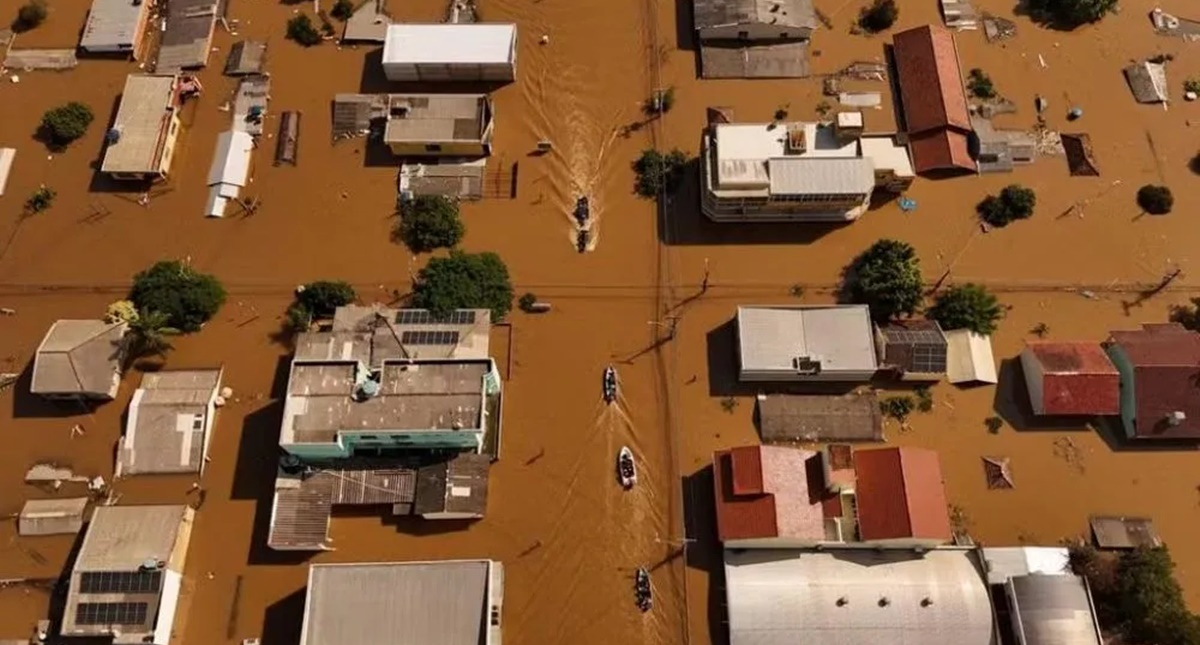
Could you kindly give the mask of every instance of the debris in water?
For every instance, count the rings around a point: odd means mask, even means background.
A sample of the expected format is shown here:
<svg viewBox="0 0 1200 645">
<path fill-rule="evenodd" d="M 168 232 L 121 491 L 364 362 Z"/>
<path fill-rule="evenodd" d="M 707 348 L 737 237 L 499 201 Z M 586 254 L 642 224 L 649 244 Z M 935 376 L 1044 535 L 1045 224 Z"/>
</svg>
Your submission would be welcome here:
<svg viewBox="0 0 1200 645">
<path fill-rule="evenodd" d="M 90 479 L 86 476 L 77 475 L 68 467 L 61 467 L 51 463 L 43 463 L 32 466 L 26 473 L 25 478 L 25 483 L 60 483 L 64 481 L 75 482 L 86 482 Z"/>
<path fill-rule="evenodd" d="M 1078 292 L 1081 296 L 1090 300 L 1099 300 L 1098 296 L 1093 292 L 1089 290 L 1082 290 Z"/>
<path fill-rule="evenodd" d="M 983 21 L 985 36 L 989 42 L 997 42 L 1009 39 L 1016 35 L 1017 28 L 1014 22 L 985 13 Z"/>
</svg>

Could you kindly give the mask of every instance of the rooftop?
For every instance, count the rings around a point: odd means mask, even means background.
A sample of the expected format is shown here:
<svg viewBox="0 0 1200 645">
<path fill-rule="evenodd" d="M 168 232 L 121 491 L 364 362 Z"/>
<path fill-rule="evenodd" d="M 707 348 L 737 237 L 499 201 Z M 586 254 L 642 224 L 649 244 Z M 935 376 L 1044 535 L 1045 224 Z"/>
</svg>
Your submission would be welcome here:
<svg viewBox="0 0 1200 645">
<path fill-rule="evenodd" d="M 782 27 L 799 27 L 811 29 L 816 28 L 817 20 L 811 0 L 694 0 L 694 26 L 696 30 L 731 25 L 758 23 Z"/>
<path fill-rule="evenodd" d="M 1069 550 L 1065 547 L 1022 547 L 983 547 L 982 552 L 985 560 L 989 584 L 1003 584 L 1010 578 L 1032 574 L 1044 575 L 1069 573 Z"/>
<path fill-rule="evenodd" d="M 486 513 L 488 490 L 488 479 L 490 468 L 490 457 L 478 454 L 463 453 L 453 459 L 420 467 L 417 472 L 416 495 L 412 512 L 419 515 L 448 513 L 461 515 L 482 516 Z"/>
<path fill-rule="evenodd" d="M 763 442 L 805 441 L 878 441 L 882 439 L 882 418 L 877 397 L 872 392 L 857 392 L 843 395 L 795 395 L 777 394 L 761 396 L 757 400 L 760 432 Z"/>
<path fill-rule="evenodd" d="M 483 641 L 490 614 L 489 590 L 493 563 L 487 560 L 462 560 L 456 561 L 361 564 L 317 564 L 310 567 L 300 645 L 355 645 L 365 643 L 383 643 L 441 645 L 477 645 Z"/>
<path fill-rule="evenodd" d="M 997 383 L 998 377 L 990 337 L 965 329 L 944 332 L 947 339 L 947 380 L 951 383 Z"/>
<path fill-rule="evenodd" d="M 210 424 L 210 406 L 217 396 L 222 374 L 222 369 L 199 370 L 171 370 L 147 373 L 131 401 L 124 435 L 119 445 L 117 474 L 195 473 L 202 470 Z"/>
<path fill-rule="evenodd" d="M 511 63 L 515 55 L 517 29 L 515 24 L 480 23 L 460 24 L 406 24 L 390 24 L 387 28 L 382 57 L 383 64 L 396 63 L 448 63 Z"/>
<path fill-rule="evenodd" d="M 758 124 L 718 124 L 713 127 L 716 169 L 715 176 L 717 187 L 723 190 L 764 189 L 772 185 L 772 161 L 788 158 L 858 159 L 858 143 L 839 141 L 831 123 L 794 122 L 785 124 L 766 123 Z M 783 172 L 785 166 L 776 166 L 776 170 Z"/>
<path fill-rule="evenodd" d="M 65 498 L 67 499 L 28 500 L 23 505 L 18 518 L 18 534 L 22 536 L 39 535 L 76 534 L 81 530 L 84 516 L 89 498 Z"/>
<path fill-rule="evenodd" d="M 110 324 L 100 320 L 59 320 L 53 324 L 38 349 L 34 364 L 31 391 L 36 394 L 105 394 L 110 398 L 116 394 L 119 383 L 123 337 L 126 329 L 125 323 Z"/>
<path fill-rule="evenodd" d="M 262 73 L 265 67 L 267 46 L 265 41 L 257 41 L 247 40 L 237 42 L 232 45 L 225 65 L 224 74 L 231 76 L 237 76 Z"/>
<path fill-rule="evenodd" d="M 1033 341 L 1026 344 L 1029 360 L 1035 361 L 1042 373 L 1041 383 L 1036 383 L 1037 375 L 1026 373 L 1025 377 L 1029 383 L 1031 396 L 1041 393 L 1041 400 L 1033 402 L 1035 411 L 1049 415 L 1114 415 L 1120 412 L 1120 396 L 1119 373 L 1101 347 L 1097 343 Z"/>
<path fill-rule="evenodd" d="M 724 551 L 726 596 L 731 645 L 792 645 L 796 643 L 836 643 L 840 645 L 877 645 L 881 643 L 941 643 L 959 645 L 995 645 L 995 622 L 982 572 L 973 552 L 959 549 L 935 549 L 921 555 L 895 550 L 842 549 L 825 551 L 729 549 Z"/>
<path fill-rule="evenodd" d="M 109 173 L 154 173 L 159 172 L 172 117 L 177 106 L 176 87 L 178 78 L 173 75 L 129 75 L 126 80 L 119 107 L 112 130 L 118 132 L 118 139 L 107 144 L 101 171 Z"/>
<path fill-rule="evenodd" d="M 389 110 L 384 137 L 385 143 L 413 142 L 479 141 L 483 139 L 490 114 L 487 95 L 388 95 Z"/>
<path fill-rule="evenodd" d="M 820 373 L 835 373 L 847 371 L 875 371 L 877 367 L 869 311 L 866 305 L 810 306 L 742 306 L 738 308 L 738 338 L 742 370 L 750 370 L 798 372 L 797 360 L 804 359 L 818 363 Z"/>
<path fill-rule="evenodd" d="M 908 446 L 855 451 L 854 457 L 857 480 L 855 492 L 857 504 L 860 536 L 863 541 L 898 539 L 923 539 L 951 541 L 951 531 L 943 480 L 937 452 Z"/>
<path fill-rule="evenodd" d="M 896 321 L 877 327 L 882 341 L 879 347 L 882 365 L 897 368 L 905 372 L 928 374 L 945 374 L 947 365 L 947 340 L 940 326 L 936 321 L 915 319 L 906 321 Z"/>
<path fill-rule="evenodd" d="M 1134 432 L 1137 438 L 1159 439 L 1200 438 L 1200 397 L 1196 396 L 1196 375 L 1200 368 L 1200 334 L 1188 330 L 1177 324 L 1147 324 L 1139 331 L 1115 331 L 1111 333 L 1109 344 L 1114 346 L 1128 359 L 1133 371 L 1134 409 Z M 1177 422 L 1171 418 L 1177 412 L 1182 412 L 1184 417 Z M 1110 351 L 1114 361 L 1121 365 L 1116 356 Z"/>
<path fill-rule="evenodd" d="M 1012 604 L 1011 611 L 1019 618 L 1014 623 L 1019 631 L 1019 642 L 1028 645 L 1103 645 L 1105 641 L 1102 637 L 1086 582 L 1081 577 L 1071 574 L 1048 575 L 1033 574 L 1013 578 L 1009 581 Z"/>
<path fill-rule="evenodd" d="M 331 331 L 300 334 L 294 358 L 299 361 L 356 360 L 376 366 L 387 360 L 406 359 L 484 359 L 489 357 L 490 311 L 485 309 L 454 311 L 447 319 L 439 319 L 427 311 L 416 309 L 393 309 L 376 305 L 372 306 L 349 305 L 337 309 Z"/>
<path fill-rule="evenodd" d="M 134 39 L 139 25 L 148 8 L 147 3 L 131 0 L 92 0 L 91 5 L 79 44 L 82 49 L 114 49 L 124 45 L 128 46 L 135 45 Z"/>
<path fill-rule="evenodd" d="M 744 446 L 714 453 L 714 481 L 718 535 L 721 541 L 769 538 L 795 538 L 817 541 L 826 540 L 822 509 L 819 498 L 822 492 L 819 484 L 810 489 L 810 469 L 819 483 L 821 468 L 817 453 L 793 448 L 769 446 Z"/>
<path fill-rule="evenodd" d="M 969 155 L 967 134 L 972 128 L 953 34 L 940 25 L 926 25 L 895 34 L 893 38 L 893 54 L 905 123 L 909 137 L 914 170 L 919 173 L 933 170 L 957 168 L 975 170 L 976 164 Z"/>
<path fill-rule="evenodd" d="M 217 18 L 219 0 L 173 0 L 168 4 L 165 30 L 162 35 L 155 71 L 166 73 L 173 73 L 181 70 L 202 67 L 206 64 L 210 51 L 210 45 Z"/>
</svg>

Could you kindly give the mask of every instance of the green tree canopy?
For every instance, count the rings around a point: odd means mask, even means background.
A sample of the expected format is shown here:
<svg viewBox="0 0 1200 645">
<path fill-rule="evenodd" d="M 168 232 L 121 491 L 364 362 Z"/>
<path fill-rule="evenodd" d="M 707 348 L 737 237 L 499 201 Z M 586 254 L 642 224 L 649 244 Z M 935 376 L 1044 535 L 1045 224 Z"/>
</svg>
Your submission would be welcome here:
<svg viewBox="0 0 1200 645">
<path fill-rule="evenodd" d="M 862 9 L 858 22 L 859 27 L 870 33 L 877 33 L 888 29 L 894 25 L 898 18 L 899 12 L 898 5 L 895 0 L 875 0 L 872 4 Z"/>
<path fill-rule="evenodd" d="M 137 313 L 127 321 L 129 325 L 129 333 L 126 338 L 128 354 L 130 360 L 153 355 L 162 356 L 173 348 L 168 337 L 181 333 L 179 329 L 168 326 L 168 314 L 156 311 L 142 311 Z"/>
<path fill-rule="evenodd" d="M 41 125 L 52 144 L 64 146 L 76 140 L 84 135 L 94 116 L 91 110 L 87 105 L 77 102 L 71 102 L 51 109 L 44 113 Z"/>
<path fill-rule="evenodd" d="M 44 0 L 30 0 L 18 10 L 17 18 L 12 22 L 12 29 L 19 33 L 33 29 L 42 24 L 48 16 L 48 9 Z"/>
<path fill-rule="evenodd" d="M 419 196 L 402 206 L 396 232 L 397 236 L 414 252 L 418 253 L 431 251 L 438 248 L 452 248 L 460 242 L 465 233 L 465 227 L 460 217 L 457 203 L 444 196 Z"/>
<path fill-rule="evenodd" d="M 977 205 L 977 211 L 981 219 L 988 224 L 995 227 L 1003 227 L 1015 220 L 1025 219 L 1031 216 L 1036 205 L 1036 195 L 1033 190 L 1019 185 L 1014 184 L 1004 187 L 998 196 L 989 195 Z"/>
<path fill-rule="evenodd" d="M 1036 20 L 1064 29 L 1072 29 L 1082 25 L 1096 22 L 1117 9 L 1118 0 L 1027 0 L 1026 5 L 1030 15 Z"/>
<path fill-rule="evenodd" d="M 453 250 L 448 257 L 431 259 L 424 269 L 419 273 L 413 296 L 413 306 L 428 309 L 436 315 L 446 315 L 457 309 L 478 308 L 490 309 L 494 322 L 503 319 L 511 309 L 514 295 L 507 267 L 498 255 L 490 252 L 478 253 L 466 253 Z"/>
<path fill-rule="evenodd" d="M 344 21 L 350 18 L 354 12 L 354 3 L 349 0 L 336 0 L 330 12 L 331 17 Z"/>
<path fill-rule="evenodd" d="M 301 306 L 313 316 L 320 318 L 328 318 L 333 316 L 336 309 L 354 302 L 357 297 L 355 290 L 349 283 L 342 281 L 322 281 L 309 282 L 298 289 L 295 299 L 297 304 Z"/>
<path fill-rule="evenodd" d="M 951 287 L 937 294 L 934 305 L 927 310 L 926 315 L 929 319 L 937 321 L 944 330 L 967 329 L 980 334 L 989 335 L 995 331 L 998 321 L 1004 316 L 1004 310 L 995 296 L 979 285 L 968 283 Z"/>
<path fill-rule="evenodd" d="M 918 259 L 912 246 L 902 241 L 883 239 L 878 241 L 857 257 L 848 269 L 845 290 L 846 294 L 853 303 L 869 305 L 873 319 L 885 321 L 904 315 L 913 315 L 922 302 L 922 282 Z"/>
<path fill-rule="evenodd" d="M 290 19 L 287 24 L 286 37 L 305 47 L 310 47 L 319 44 L 322 40 L 322 36 L 313 23 L 311 19 L 307 14 L 301 13 Z"/>
<path fill-rule="evenodd" d="M 639 159 L 633 163 L 633 168 L 636 174 L 636 191 L 639 196 L 653 199 L 658 197 L 662 192 L 672 193 L 677 190 L 682 180 L 683 170 L 689 160 L 681 150 L 674 149 L 665 154 L 655 149 L 645 149 Z"/>
<path fill-rule="evenodd" d="M 1149 214 L 1162 215 L 1171 212 L 1174 201 L 1172 192 L 1168 187 L 1159 185 L 1145 185 L 1139 189 L 1136 199 L 1139 207 Z"/>
<path fill-rule="evenodd" d="M 160 261 L 135 276 L 129 299 L 133 301 L 139 312 L 158 312 L 166 316 L 165 326 L 185 332 L 198 331 L 204 323 L 211 319 L 227 299 L 225 289 L 214 276 L 198 272 L 180 261 Z"/>
</svg>

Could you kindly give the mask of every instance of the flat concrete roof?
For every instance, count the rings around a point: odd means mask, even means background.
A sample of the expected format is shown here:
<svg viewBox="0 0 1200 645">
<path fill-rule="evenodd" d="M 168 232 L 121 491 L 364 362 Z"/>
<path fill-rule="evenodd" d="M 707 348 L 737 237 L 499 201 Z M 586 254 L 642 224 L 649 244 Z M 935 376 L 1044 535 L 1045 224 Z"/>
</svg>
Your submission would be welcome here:
<svg viewBox="0 0 1200 645">
<path fill-rule="evenodd" d="M 438 23 L 434 24 L 392 24 L 387 27 L 382 58 L 383 65 L 396 64 L 452 64 L 457 63 L 466 64 L 511 63 L 515 57 L 517 30 L 516 24 L 485 23 L 453 24 Z"/>
<path fill-rule="evenodd" d="M 130 404 L 125 431 L 118 450 L 118 475 L 198 472 L 202 469 L 206 432 L 212 421 L 209 417 L 209 405 L 216 398 L 222 374 L 222 369 L 172 370 L 145 374 Z"/>
<path fill-rule="evenodd" d="M 132 48 L 135 44 L 135 35 L 145 12 L 149 11 L 150 3 L 131 0 L 92 0 L 91 7 L 87 17 L 80 43 L 81 49 L 116 49 L 123 46 Z"/>
<path fill-rule="evenodd" d="M 871 160 L 875 170 L 885 170 L 893 172 L 899 177 L 915 177 L 907 147 L 899 142 L 895 136 L 889 135 L 863 135 L 859 140 L 860 149 L 863 157 Z"/>
<path fill-rule="evenodd" d="M 481 141 L 487 125 L 485 118 L 488 114 L 486 95 L 469 94 L 465 95 L 388 95 L 389 110 L 384 136 L 384 143 L 419 142 Z"/>
<path fill-rule="evenodd" d="M 177 77 L 173 75 L 129 75 L 126 80 L 116 118 L 112 129 L 119 133 L 119 138 L 107 145 L 101 170 L 108 173 L 150 173 L 159 171 L 165 141 L 174 111 Z"/>
<path fill-rule="evenodd" d="M 738 337 L 742 370 L 796 372 L 795 358 L 806 357 L 820 362 L 822 372 L 857 371 L 872 371 L 878 368 L 869 311 L 867 305 L 817 305 L 813 306 L 743 306 L 738 308 Z"/>
</svg>

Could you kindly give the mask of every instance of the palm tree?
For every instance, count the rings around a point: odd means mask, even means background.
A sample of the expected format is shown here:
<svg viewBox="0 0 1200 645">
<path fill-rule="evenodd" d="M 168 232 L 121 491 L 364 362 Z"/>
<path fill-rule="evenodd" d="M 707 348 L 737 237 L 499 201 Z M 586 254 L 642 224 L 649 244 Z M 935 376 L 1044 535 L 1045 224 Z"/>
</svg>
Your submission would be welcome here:
<svg viewBox="0 0 1200 645">
<path fill-rule="evenodd" d="M 129 322 L 129 358 L 134 359 L 149 356 L 164 356 L 173 347 L 167 337 L 181 334 L 180 330 L 167 325 L 169 315 L 156 311 L 143 311 Z"/>
</svg>

